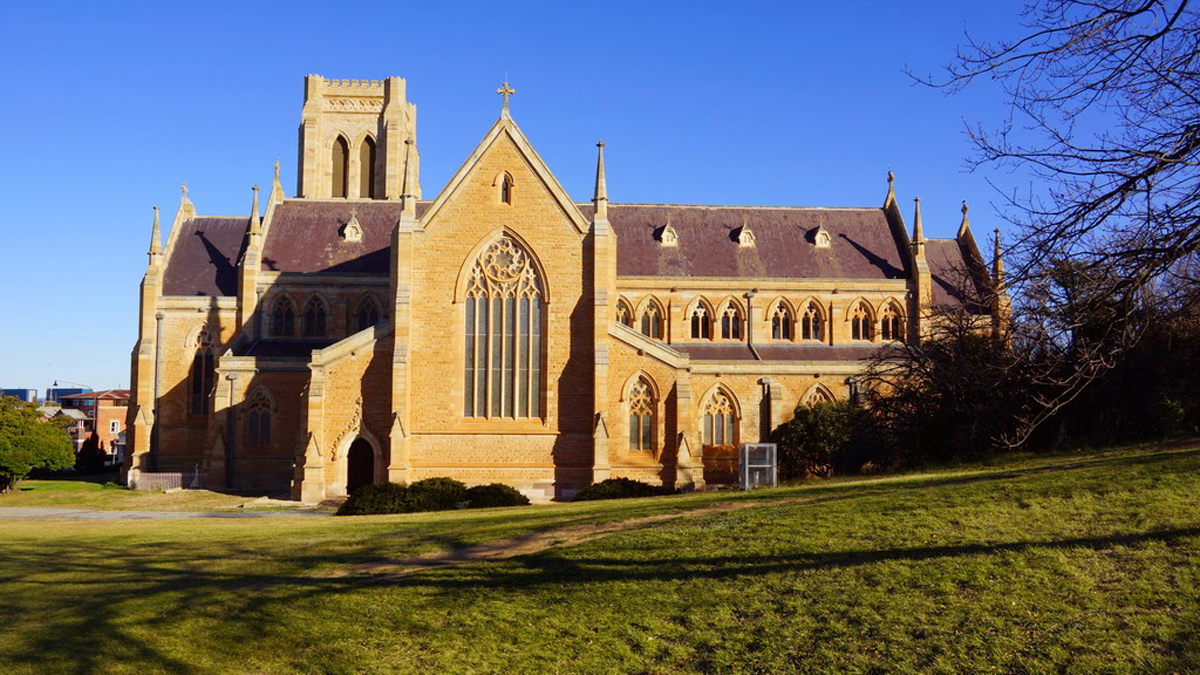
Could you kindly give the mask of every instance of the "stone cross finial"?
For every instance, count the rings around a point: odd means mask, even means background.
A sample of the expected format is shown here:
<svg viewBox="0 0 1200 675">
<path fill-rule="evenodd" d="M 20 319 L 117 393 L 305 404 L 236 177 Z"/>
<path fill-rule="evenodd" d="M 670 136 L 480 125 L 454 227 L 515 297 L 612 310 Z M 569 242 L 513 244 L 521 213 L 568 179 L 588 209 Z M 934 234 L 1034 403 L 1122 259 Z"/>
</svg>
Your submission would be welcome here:
<svg viewBox="0 0 1200 675">
<path fill-rule="evenodd" d="M 500 88 L 496 89 L 496 93 L 502 96 L 503 100 L 503 106 L 502 110 L 507 111 L 509 108 L 509 97 L 517 92 L 509 85 L 506 79 Z"/>
<path fill-rule="evenodd" d="M 181 186 L 182 194 L 185 198 L 187 196 L 188 192 L 188 187 L 186 182 L 184 182 Z"/>
</svg>

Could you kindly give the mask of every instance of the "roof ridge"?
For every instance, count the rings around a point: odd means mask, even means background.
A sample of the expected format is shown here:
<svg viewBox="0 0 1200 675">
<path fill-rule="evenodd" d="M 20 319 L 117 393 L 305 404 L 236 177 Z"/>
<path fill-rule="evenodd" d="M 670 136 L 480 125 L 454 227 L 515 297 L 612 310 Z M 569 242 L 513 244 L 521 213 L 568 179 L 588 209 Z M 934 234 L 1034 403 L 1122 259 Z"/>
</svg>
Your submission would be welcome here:
<svg viewBox="0 0 1200 675">
<path fill-rule="evenodd" d="M 695 204 L 655 203 L 636 203 L 610 202 L 610 206 L 656 207 L 679 208 L 729 209 L 772 210 L 836 210 L 859 211 L 881 211 L 881 207 L 867 206 L 771 206 L 737 205 Z M 580 202 L 577 204 L 590 206 L 592 202 Z"/>
</svg>

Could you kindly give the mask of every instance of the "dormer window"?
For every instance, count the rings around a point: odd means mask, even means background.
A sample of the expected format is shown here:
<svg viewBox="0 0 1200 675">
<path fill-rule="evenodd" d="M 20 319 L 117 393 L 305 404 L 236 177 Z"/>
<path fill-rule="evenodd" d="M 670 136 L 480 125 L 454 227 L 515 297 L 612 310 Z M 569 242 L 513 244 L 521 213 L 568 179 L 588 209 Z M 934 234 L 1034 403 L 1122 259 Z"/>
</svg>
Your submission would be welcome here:
<svg viewBox="0 0 1200 675">
<path fill-rule="evenodd" d="M 664 246 L 675 247 L 678 243 L 678 236 L 676 230 L 669 223 L 658 232 L 658 239 L 661 245 Z"/>
<path fill-rule="evenodd" d="M 829 248 L 831 245 L 831 238 L 829 232 L 821 225 L 812 233 L 812 243 L 818 248 Z"/>
<path fill-rule="evenodd" d="M 738 246 L 744 248 L 756 246 L 756 241 L 755 236 L 748 226 L 743 225 L 739 230 L 737 236 Z"/>
</svg>

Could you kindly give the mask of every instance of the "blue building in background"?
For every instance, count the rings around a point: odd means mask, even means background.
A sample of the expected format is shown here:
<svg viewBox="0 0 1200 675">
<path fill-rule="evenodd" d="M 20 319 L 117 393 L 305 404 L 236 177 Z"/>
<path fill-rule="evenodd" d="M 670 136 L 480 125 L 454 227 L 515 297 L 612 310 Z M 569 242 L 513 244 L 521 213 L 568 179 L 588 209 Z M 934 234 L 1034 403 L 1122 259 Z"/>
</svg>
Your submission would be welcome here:
<svg viewBox="0 0 1200 675">
<path fill-rule="evenodd" d="M 30 403 L 37 402 L 37 389 L 13 388 L 4 388 L 0 390 L 0 397 L 14 397 Z"/>
<path fill-rule="evenodd" d="M 91 388 L 69 387 L 52 387 L 46 389 L 46 393 L 45 402 L 59 402 L 62 397 L 92 392 Z"/>
</svg>

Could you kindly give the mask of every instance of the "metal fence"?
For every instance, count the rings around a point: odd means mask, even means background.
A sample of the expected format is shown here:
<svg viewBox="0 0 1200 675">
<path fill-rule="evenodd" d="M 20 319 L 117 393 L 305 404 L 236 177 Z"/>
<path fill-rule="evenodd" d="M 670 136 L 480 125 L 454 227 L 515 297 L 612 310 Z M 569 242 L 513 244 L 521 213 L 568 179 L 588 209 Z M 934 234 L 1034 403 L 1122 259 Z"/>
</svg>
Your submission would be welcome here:
<svg viewBox="0 0 1200 675">
<path fill-rule="evenodd" d="M 777 444 L 764 443 L 757 444 L 741 444 L 739 458 L 740 478 L 739 482 L 741 489 L 746 490 L 758 487 L 777 487 Z"/>
<path fill-rule="evenodd" d="M 177 472 L 139 472 L 135 480 L 131 481 L 132 487 L 137 490 L 162 491 L 185 488 L 196 489 L 204 488 L 204 478 L 197 463 L 193 471 Z"/>
</svg>

